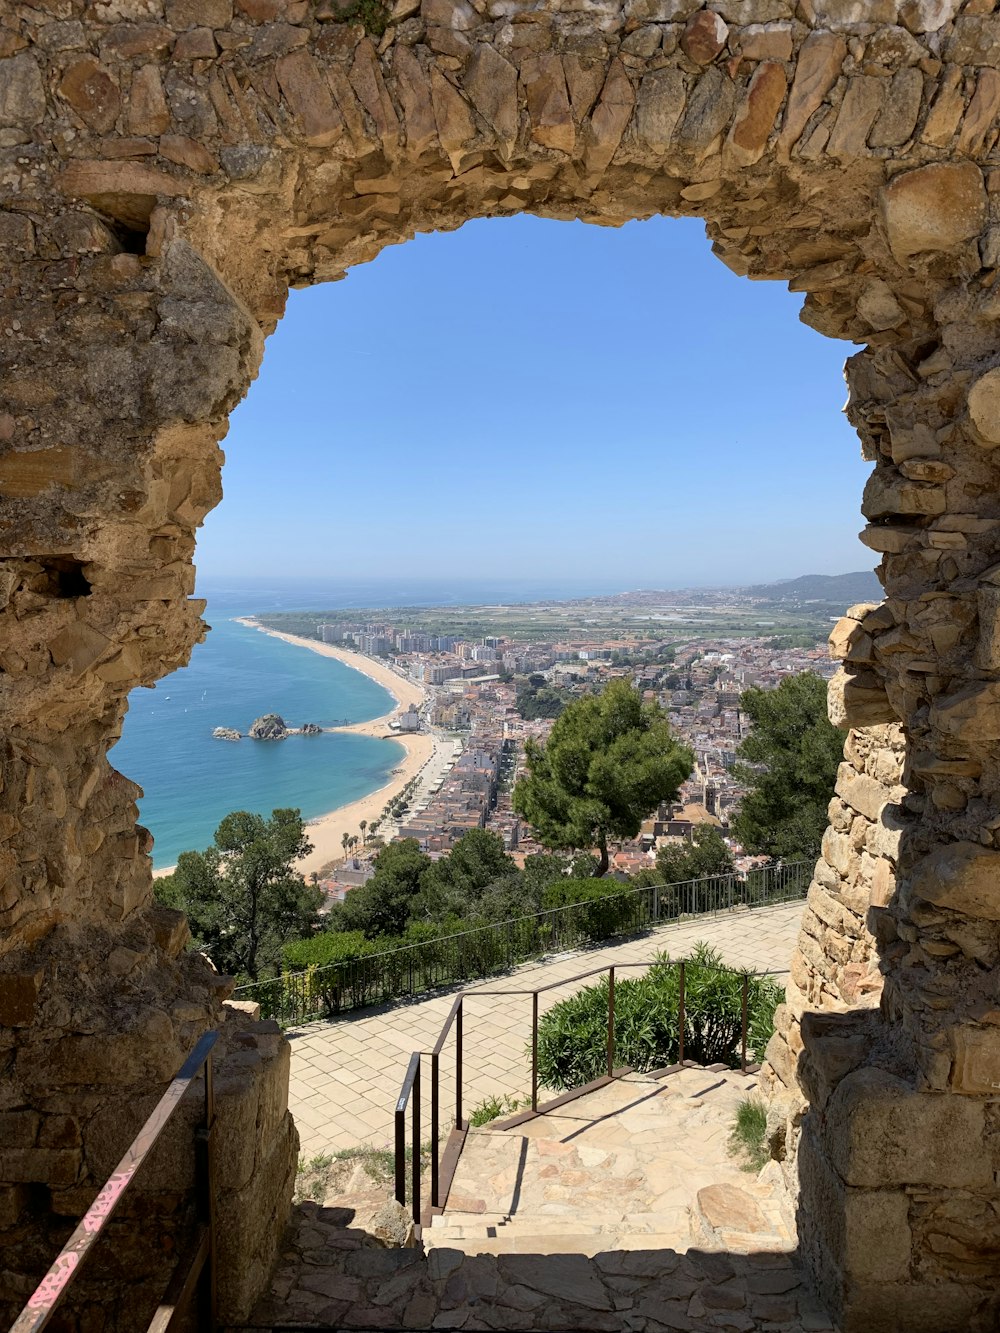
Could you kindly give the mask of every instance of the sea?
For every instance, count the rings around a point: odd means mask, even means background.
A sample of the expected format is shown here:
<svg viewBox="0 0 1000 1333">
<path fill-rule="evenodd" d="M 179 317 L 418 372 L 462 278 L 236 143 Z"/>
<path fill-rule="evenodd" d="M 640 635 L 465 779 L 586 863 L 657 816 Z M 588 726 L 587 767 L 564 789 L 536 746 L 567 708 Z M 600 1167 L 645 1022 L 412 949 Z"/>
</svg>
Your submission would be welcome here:
<svg viewBox="0 0 1000 1333">
<path fill-rule="evenodd" d="M 257 716 L 277 711 L 290 726 L 369 721 L 393 707 L 389 692 L 366 676 L 341 663 L 236 623 L 236 618 L 274 611 L 355 609 L 400 606 L 491 605 L 580 596 L 618 588 L 529 581 L 414 581 L 252 580 L 200 578 L 196 594 L 209 602 L 203 617 L 212 628 L 205 641 L 194 648 L 190 663 L 151 687 L 133 690 L 121 738 L 108 755 L 113 765 L 143 788 L 139 818 L 154 836 L 153 863 L 158 870 L 174 865 L 182 852 L 210 847 L 216 826 L 230 811 L 243 810 L 269 815 L 274 808 L 295 807 L 309 821 L 385 786 L 404 753 L 398 742 L 354 735 L 291 736 L 279 742 L 224 741 L 213 738 L 213 728 L 224 725 L 245 732 Z"/>
</svg>

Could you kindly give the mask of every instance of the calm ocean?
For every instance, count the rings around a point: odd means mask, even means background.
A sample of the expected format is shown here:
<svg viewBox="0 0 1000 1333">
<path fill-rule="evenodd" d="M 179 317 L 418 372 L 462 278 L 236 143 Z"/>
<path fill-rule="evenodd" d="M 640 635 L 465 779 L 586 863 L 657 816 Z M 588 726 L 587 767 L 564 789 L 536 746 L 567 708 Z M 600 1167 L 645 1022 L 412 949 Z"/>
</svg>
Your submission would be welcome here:
<svg viewBox="0 0 1000 1333">
<path fill-rule="evenodd" d="M 597 589 L 491 582 L 416 585 L 412 583 L 200 580 L 197 594 L 209 600 L 204 619 L 213 627 L 205 642 L 194 649 L 190 665 L 165 678 L 153 688 L 133 691 L 121 741 L 109 753 L 112 764 L 144 788 L 140 819 L 154 834 L 154 866 L 172 866 L 182 851 L 209 847 L 217 823 L 237 808 L 268 814 L 275 807 L 298 807 L 307 820 L 358 799 L 385 784 L 404 751 L 394 742 L 353 735 L 295 736 L 278 743 L 226 742 L 213 739 L 212 730 L 222 724 L 245 732 L 256 717 L 274 710 L 291 725 L 365 721 L 383 714 L 392 706 L 387 692 L 369 678 L 341 664 L 234 623 L 233 617 L 280 610 L 510 602 L 581 595 Z"/>
</svg>

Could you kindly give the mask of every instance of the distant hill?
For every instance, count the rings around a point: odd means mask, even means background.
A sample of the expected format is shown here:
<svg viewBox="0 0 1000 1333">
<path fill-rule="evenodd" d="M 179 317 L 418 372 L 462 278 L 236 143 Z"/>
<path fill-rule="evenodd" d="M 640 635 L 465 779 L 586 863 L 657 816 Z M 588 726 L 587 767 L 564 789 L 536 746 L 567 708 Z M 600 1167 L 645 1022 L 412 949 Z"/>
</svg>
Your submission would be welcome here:
<svg viewBox="0 0 1000 1333">
<path fill-rule="evenodd" d="M 885 594 L 875 574 L 870 571 L 858 571 L 834 576 L 808 575 L 772 583 L 741 588 L 743 595 L 772 602 L 793 603 L 819 602 L 834 604 L 839 607 L 866 601 L 880 602 Z"/>
</svg>

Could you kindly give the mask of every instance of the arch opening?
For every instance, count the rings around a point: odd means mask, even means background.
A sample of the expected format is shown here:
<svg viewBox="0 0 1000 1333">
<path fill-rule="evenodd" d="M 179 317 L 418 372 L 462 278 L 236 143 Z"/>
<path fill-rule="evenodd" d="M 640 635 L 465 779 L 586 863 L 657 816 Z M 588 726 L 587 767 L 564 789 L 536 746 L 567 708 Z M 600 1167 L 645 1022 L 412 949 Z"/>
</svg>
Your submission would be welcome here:
<svg viewBox="0 0 1000 1333">
<path fill-rule="evenodd" d="M 5 295 L 8 407 L 0 419 L 0 486 L 11 515 L 3 536 L 5 740 L 1 996 L 17 1146 L 0 1156 L 17 1280 L 37 1266 L 36 1238 L 57 1232 L 101 1170 L 109 1119 L 172 1072 L 193 1035 L 218 1019 L 224 984 L 183 951 L 183 924 L 150 908 L 148 841 L 135 819 L 135 789 L 106 762 L 129 689 L 183 663 L 200 632 L 191 568 L 195 526 L 219 498 L 219 441 L 292 287 L 335 277 L 397 240 L 485 215 L 526 211 L 611 225 L 656 214 L 704 216 L 718 256 L 745 277 L 785 279 L 806 294 L 804 319 L 819 331 L 864 345 L 849 363 L 850 417 L 875 468 L 862 504 L 887 597 L 837 627 L 846 664 L 831 693 L 831 710 L 852 732 L 793 972 L 801 998 L 770 1058 L 777 1079 L 808 1094 L 799 1158 L 808 1260 L 844 1328 L 990 1326 L 996 1315 L 994 1090 L 1000 1078 L 994 999 L 1000 955 L 991 891 L 998 849 L 996 506 L 995 170 L 996 18 L 943 5 L 889 3 L 877 23 L 850 5 L 681 5 L 640 0 L 586 14 L 440 0 L 397 6 L 381 35 L 319 6 L 169 2 L 92 18 L 19 17 L 0 59 L 0 145 L 7 156 L 0 238 L 18 276 Z M 235 1016 L 225 1021 L 254 1058 L 230 1065 L 226 1114 L 255 1120 L 255 1136 L 226 1165 L 226 1304 L 240 1312 L 274 1253 L 294 1148 L 281 1091 L 287 1047 Z M 878 1011 L 855 1003 L 868 967 L 843 944 L 848 915 L 872 924 L 885 986 Z M 72 563 L 38 602 L 39 551 Z M 107 220 L 147 231 L 142 255 Z M 63 1116 L 67 1146 L 46 1146 Z"/>
</svg>

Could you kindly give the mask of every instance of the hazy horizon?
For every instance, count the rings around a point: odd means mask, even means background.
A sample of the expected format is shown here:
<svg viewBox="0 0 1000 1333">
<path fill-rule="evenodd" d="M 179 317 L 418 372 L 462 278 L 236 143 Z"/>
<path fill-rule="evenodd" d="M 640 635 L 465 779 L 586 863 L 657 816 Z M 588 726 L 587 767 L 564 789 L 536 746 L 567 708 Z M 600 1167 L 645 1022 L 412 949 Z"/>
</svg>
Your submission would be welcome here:
<svg viewBox="0 0 1000 1333">
<path fill-rule="evenodd" d="M 222 502 L 201 531 L 196 560 L 207 577 L 388 579 L 404 568 L 417 581 L 452 578 L 598 583 L 615 589 L 735 586 L 862 567 L 876 559 L 858 543 L 860 494 L 868 474 L 855 433 L 843 417 L 843 360 L 856 349 L 824 338 L 797 321 L 802 298 L 779 285 L 738 279 L 713 256 L 700 222 L 657 218 L 616 230 L 522 217 L 470 222 L 456 232 L 422 235 L 351 271 L 345 281 L 291 292 L 286 315 L 268 342 L 261 374 L 231 418 Z"/>
</svg>

